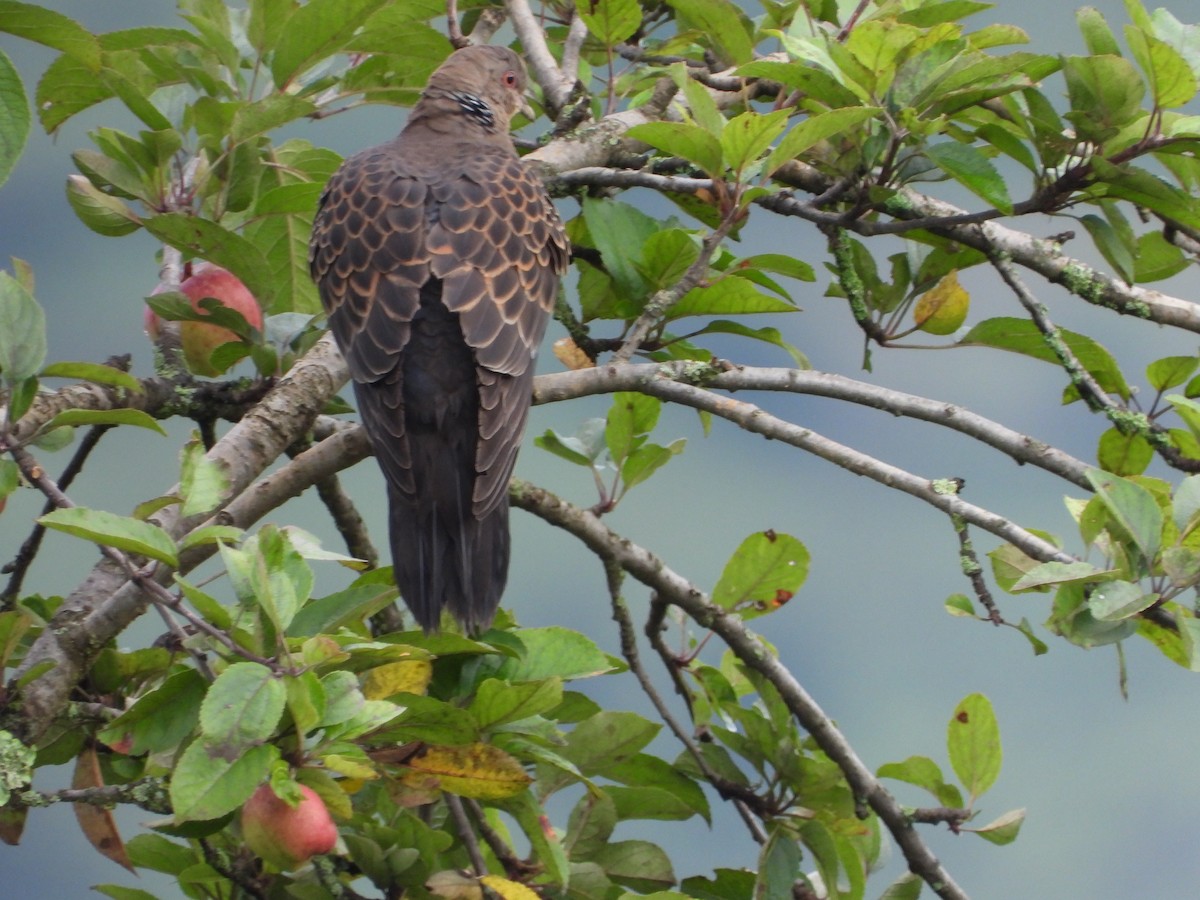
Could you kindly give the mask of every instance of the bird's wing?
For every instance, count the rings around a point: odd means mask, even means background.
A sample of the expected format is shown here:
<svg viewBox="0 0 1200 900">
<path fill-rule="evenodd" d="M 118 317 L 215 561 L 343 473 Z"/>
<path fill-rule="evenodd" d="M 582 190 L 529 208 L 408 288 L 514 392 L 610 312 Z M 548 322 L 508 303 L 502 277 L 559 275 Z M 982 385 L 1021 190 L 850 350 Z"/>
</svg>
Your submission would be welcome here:
<svg viewBox="0 0 1200 900">
<path fill-rule="evenodd" d="M 473 496 L 473 513 L 481 519 L 497 507 L 505 494 L 527 418 L 534 360 L 555 302 L 558 280 L 567 267 L 568 245 L 563 226 L 540 181 L 509 153 L 487 148 L 456 176 L 431 186 L 437 213 L 426 239 L 432 274 L 442 280 L 444 305 L 459 314 L 465 340 L 474 349 L 480 398 L 479 433 L 475 464 L 477 475 Z"/>
<path fill-rule="evenodd" d="M 310 266 L 332 329 L 345 357 L 353 380 L 359 384 L 392 388 L 357 392 L 372 399 L 359 407 L 381 465 L 399 489 L 411 495 L 414 490 L 409 449 L 404 437 L 403 397 L 398 360 L 411 335 L 410 324 L 419 307 L 422 286 L 430 280 L 429 255 L 424 245 L 428 185 L 408 170 L 393 145 L 386 144 L 349 158 L 328 184 L 317 213 L 310 248 Z"/>
</svg>

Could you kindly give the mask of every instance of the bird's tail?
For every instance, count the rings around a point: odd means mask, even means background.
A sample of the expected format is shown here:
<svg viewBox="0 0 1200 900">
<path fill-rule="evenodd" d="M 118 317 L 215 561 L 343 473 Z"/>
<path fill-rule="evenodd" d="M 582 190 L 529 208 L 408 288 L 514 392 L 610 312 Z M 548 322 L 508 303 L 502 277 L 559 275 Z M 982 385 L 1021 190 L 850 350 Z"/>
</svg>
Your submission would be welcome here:
<svg viewBox="0 0 1200 900">
<path fill-rule="evenodd" d="M 392 489 L 389 493 L 389 528 L 395 580 L 405 601 L 419 624 L 427 633 L 439 629 L 442 609 L 447 609 L 470 635 L 476 635 L 489 628 L 505 588 L 510 550 L 507 500 L 480 521 L 468 513 L 464 516 L 445 515 L 445 510 Z"/>
</svg>

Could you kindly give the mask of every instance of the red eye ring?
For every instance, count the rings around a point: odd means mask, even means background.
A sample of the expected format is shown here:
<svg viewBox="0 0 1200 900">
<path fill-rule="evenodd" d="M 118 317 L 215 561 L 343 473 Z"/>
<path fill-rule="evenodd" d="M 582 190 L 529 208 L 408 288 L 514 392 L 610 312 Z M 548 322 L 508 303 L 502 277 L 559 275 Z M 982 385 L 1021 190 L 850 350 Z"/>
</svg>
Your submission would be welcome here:
<svg viewBox="0 0 1200 900">
<path fill-rule="evenodd" d="M 502 83 L 508 87 L 515 87 L 518 81 L 516 71 L 508 70 L 502 77 Z"/>
</svg>

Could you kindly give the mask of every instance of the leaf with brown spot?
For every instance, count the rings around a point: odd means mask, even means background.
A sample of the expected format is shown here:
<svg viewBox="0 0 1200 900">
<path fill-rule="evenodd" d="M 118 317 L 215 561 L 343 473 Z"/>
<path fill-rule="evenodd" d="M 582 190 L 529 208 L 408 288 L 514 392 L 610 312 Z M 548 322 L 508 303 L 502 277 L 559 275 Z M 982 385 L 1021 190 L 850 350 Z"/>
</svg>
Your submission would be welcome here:
<svg viewBox="0 0 1200 900">
<path fill-rule="evenodd" d="M 518 761 L 500 749 L 482 742 L 462 746 L 432 746 L 424 753 L 409 760 L 408 767 L 417 776 L 436 776 L 442 789 L 460 796 L 483 800 L 500 799 L 520 794 L 532 781 Z"/>
<path fill-rule="evenodd" d="M 128 856 L 112 815 L 108 809 L 93 804 L 77 802 L 73 804 L 77 820 L 84 834 L 95 849 L 104 856 L 132 872 L 136 872 Z M 72 783 L 73 789 L 103 788 L 104 782 L 100 770 L 98 757 L 93 747 L 87 747 L 81 753 L 76 762 Z"/>
</svg>

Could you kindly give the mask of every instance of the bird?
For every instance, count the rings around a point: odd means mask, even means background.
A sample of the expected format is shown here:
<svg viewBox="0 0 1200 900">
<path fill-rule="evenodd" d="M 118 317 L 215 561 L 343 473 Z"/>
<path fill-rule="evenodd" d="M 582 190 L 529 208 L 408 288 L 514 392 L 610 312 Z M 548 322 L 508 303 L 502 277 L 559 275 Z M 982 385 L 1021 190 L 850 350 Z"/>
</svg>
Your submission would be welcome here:
<svg viewBox="0 0 1200 900">
<path fill-rule="evenodd" d="M 474 44 L 454 51 L 432 75 L 397 138 L 348 157 L 328 182 L 319 201 L 309 248 L 309 265 L 332 332 L 349 367 L 361 421 L 386 481 L 390 546 L 396 585 L 413 616 L 426 634 L 438 631 L 447 609 L 465 633 L 478 636 L 491 625 L 507 580 L 510 551 L 507 489 L 530 409 L 535 360 L 570 257 L 566 230 L 542 182 L 518 157 L 508 130 L 518 110 L 534 118 L 524 97 L 528 76 L 520 56 L 506 47 Z"/>
</svg>

